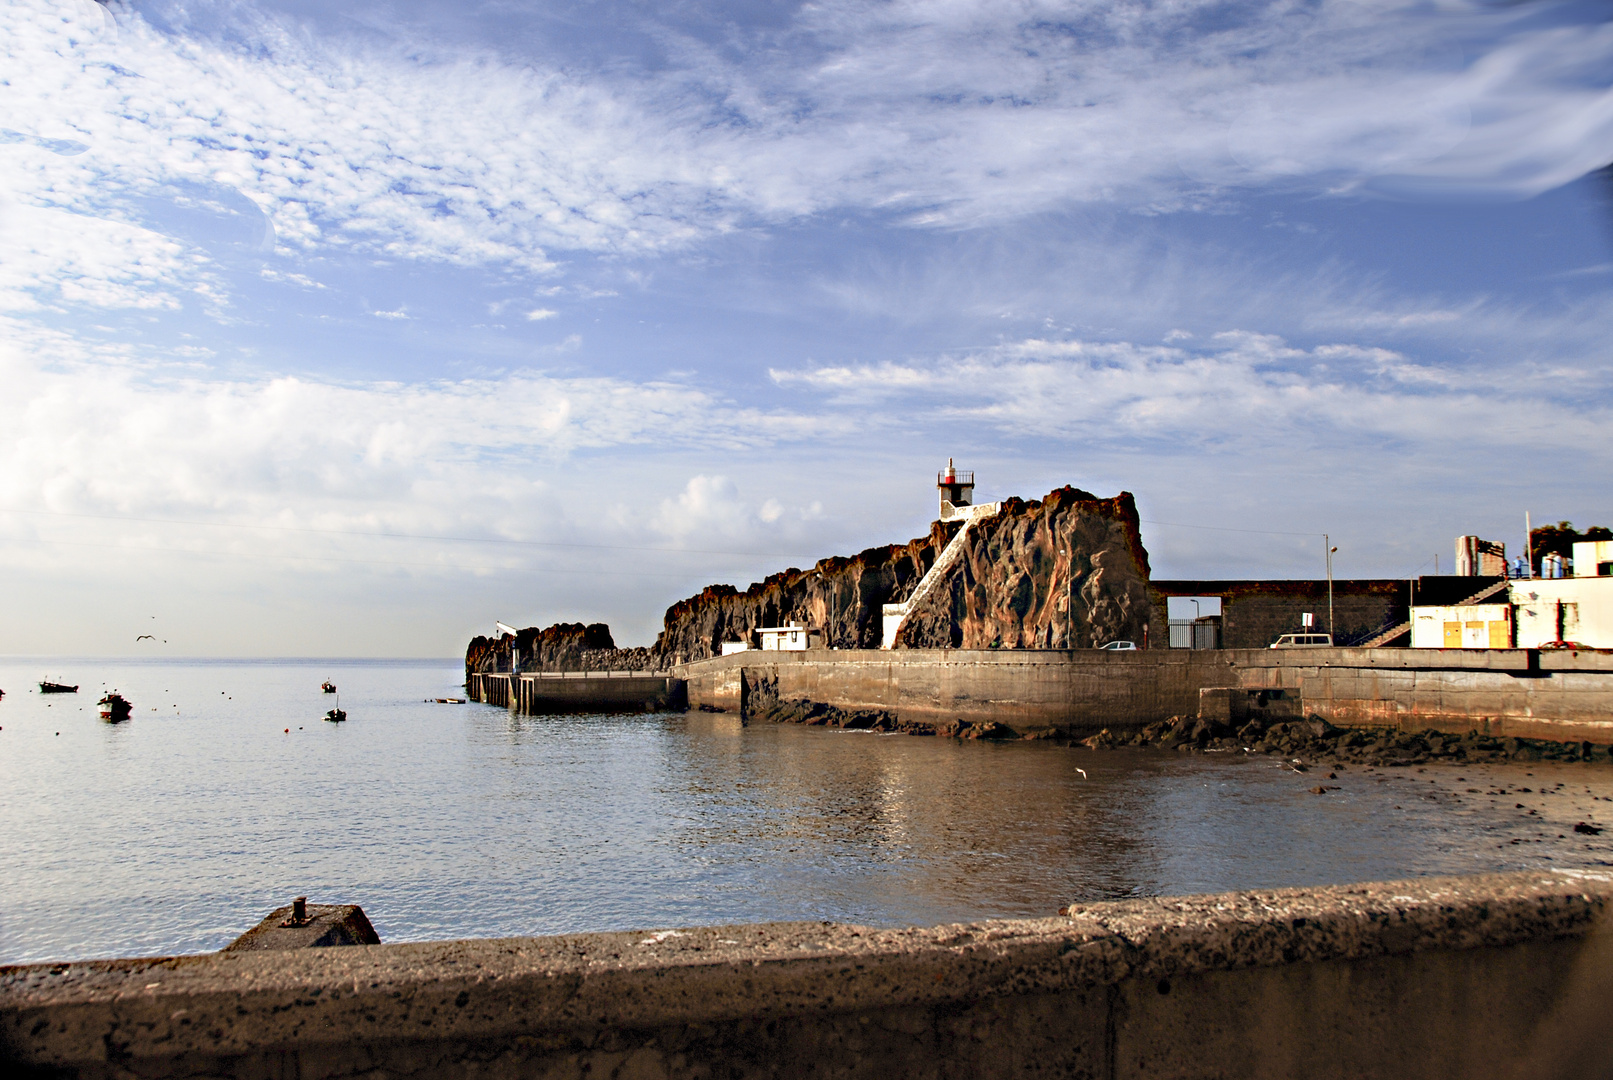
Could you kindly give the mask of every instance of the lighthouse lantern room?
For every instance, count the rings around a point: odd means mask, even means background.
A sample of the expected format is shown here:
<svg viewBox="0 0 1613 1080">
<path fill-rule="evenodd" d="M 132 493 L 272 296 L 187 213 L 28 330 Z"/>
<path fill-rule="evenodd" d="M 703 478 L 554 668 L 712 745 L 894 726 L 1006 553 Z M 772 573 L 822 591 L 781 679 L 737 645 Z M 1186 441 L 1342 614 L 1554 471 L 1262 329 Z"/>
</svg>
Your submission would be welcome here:
<svg viewBox="0 0 1613 1080">
<path fill-rule="evenodd" d="M 960 514 L 959 509 L 970 507 L 973 502 L 974 477 L 972 472 L 960 473 L 954 467 L 953 461 L 950 457 L 945 471 L 938 474 L 937 486 L 939 490 L 940 506 L 940 521 L 947 521 L 970 516 L 967 510 Z"/>
</svg>

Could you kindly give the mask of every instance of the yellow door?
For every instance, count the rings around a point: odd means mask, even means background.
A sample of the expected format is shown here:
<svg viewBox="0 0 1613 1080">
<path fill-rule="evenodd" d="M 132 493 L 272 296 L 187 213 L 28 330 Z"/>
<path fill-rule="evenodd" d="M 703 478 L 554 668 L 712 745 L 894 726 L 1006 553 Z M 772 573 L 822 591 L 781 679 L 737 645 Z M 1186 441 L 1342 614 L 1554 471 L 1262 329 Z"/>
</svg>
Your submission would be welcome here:
<svg viewBox="0 0 1613 1080">
<path fill-rule="evenodd" d="M 1509 622 L 1504 620 L 1489 621 L 1489 648 L 1508 648 L 1512 647 Z"/>
<path fill-rule="evenodd" d="M 1460 648 L 1462 644 L 1462 626 L 1460 622 L 1454 621 L 1446 621 L 1443 625 L 1444 634 L 1443 648 Z"/>
</svg>

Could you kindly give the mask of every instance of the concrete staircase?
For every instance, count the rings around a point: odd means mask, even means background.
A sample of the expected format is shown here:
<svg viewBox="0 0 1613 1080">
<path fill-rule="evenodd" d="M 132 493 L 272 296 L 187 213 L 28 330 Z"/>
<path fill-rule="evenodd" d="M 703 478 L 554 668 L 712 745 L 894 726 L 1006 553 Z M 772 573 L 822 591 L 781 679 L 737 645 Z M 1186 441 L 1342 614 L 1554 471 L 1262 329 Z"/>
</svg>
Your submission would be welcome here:
<svg viewBox="0 0 1613 1080">
<path fill-rule="evenodd" d="M 893 648 L 897 634 L 911 611 L 916 609 L 942 581 L 946 580 L 951 570 L 961 558 L 966 546 L 968 533 L 975 521 L 995 515 L 1000 504 L 992 503 L 963 508 L 971 512 L 956 535 L 948 543 L 930 569 L 918 583 L 911 595 L 901 603 L 882 605 L 882 649 Z"/>
<path fill-rule="evenodd" d="M 1362 642 L 1356 647 L 1365 648 L 1381 647 L 1401 636 L 1410 634 L 1411 622 L 1407 620 L 1381 632 Z M 1503 580 L 1492 584 L 1460 602 L 1456 606 L 1467 606 L 1479 604 L 1507 588 L 1508 581 Z"/>
</svg>

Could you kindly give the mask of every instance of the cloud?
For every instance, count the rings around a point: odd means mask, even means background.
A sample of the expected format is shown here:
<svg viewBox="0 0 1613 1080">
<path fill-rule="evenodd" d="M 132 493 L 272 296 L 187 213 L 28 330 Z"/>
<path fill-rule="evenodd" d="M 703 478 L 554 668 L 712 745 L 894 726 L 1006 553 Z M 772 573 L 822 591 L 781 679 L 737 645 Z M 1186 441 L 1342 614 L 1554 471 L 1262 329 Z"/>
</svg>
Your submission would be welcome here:
<svg viewBox="0 0 1613 1080">
<path fill-rule="evenodd" d="M 1049 439 L 1089 444 L 1197 447 L 1210 454 L 1256 459 L 1294 443 L 1371 447 L 1388 441 L 1438 455 L 1484 431 L 1485 453 L 1588 453 L 1613 414 L 1600 402 L 1554 398 L 1544 383 L 1501 396 L 1470 372 L 1421 364 L 1393 350 L 1345 343 L 1297 349 L 1276 336 L 1230 330 L 1198 349 L 1119 342 L 1025 339 L 985 350 L 923 362 L 772 371 L 775 383 L 823 391 L 834 408 L 864 408 L 892 431 L 991 425 L 1002 440 Z"/>
<path fill-rule="evenodd" d="M 559 313 L 553 309 L 539 308 L 527 312 L 525 318 L 529 321 L 541 321 L 556 317 Z"/>
<path fill-rule="evenodd" d="M 789 528 L 819 517 L 823 511 L 820 501 L 789 509 L 776 498 L 767 498 L 759 506 L 747 501 L 734 481 L 725 475 L 696 475 L 688 480 L 684 488 L 676 497 L 662 500 L 651 524 L 656 531 L 679 542 L 687 543 L 697 540 L 704 543 L 759 544 L 774 542 L 782 535 L 799 534 L 799 528 Z"/>
<path fill-rule="evenodd" d="M 846 208 L 903 215 L 911 225 L 961 226 L 1098 202 L 1140 209 L 1190 206 L 1220 190 L 1271 187 L 1342 191 L 1380 183 L 1527 196 L 1563 183 L 1613 158 L 1613 93 L 1600 76 L 1613 54 L 1613 24 L 1547 27 L 1479 2 L 1422 7 L 1337 2 L 1150 5 L 1079 0 L 999 4 L 929 1 L 874 5 L 839 0 L 802 7 L 785 28 L 759 32 L 746 49 L 714 51 L 670 21 L 660 28 L 669 63 L 660 71 L 580 67 L 540 53 L 524 61 L 412 42 L 320 40 L 242 8 L 218 39 L 181 27 L 165 34 L 126 8 L 114 33 L 100 12 L 20 0 L 0 14 L 8 76 L 0 104 L 11 119 L 0 179 L 21 202 L 131 221 L 131 196 L 201 179 L 240 191 L 269 217 L 273 242 L 286 252 L 349 249 L 395 258 L 554 271 L 547 249 L 642 253 L 679 248 L 742 226 Z"/>
</svg>

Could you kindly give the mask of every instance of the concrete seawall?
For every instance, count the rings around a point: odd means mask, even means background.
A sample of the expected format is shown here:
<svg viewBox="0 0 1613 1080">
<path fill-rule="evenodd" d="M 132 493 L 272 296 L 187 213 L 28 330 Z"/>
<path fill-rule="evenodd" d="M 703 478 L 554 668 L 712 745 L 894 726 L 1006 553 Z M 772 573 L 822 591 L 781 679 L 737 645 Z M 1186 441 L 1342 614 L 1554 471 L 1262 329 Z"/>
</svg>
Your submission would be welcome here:
<svg viewBox="0 0 1613 1080">
<path fill-rule="evenodd" d="M 1053 727 L 1068 735 L 1138 727 L 1175 715 L 1197 715 L 1205 691 L 1220 691 L 1218 705 L 1235 717 L 1256 707 L 1288 715 L 1318 715 L 1339 726 L 1376 726 L 1463 731 L 1474 729 L 1502 736 L 1613 744 L 1613 654 L 1495 650 L 1338 649 L 1302 650 L 1153 650 L 1114 654 L 1095 650 L 942 650 L 747 652 L 682 666 L 674 672 L 686 681 L 689 705 L 744 713 L 756 695 L 765 700 L 814 700 L 849 710 L 884 710 L 904 721 L 995 721 L 1022 730 Z"/>
<path fill-rule="evenodd" d="M 1613 935 L 1607 919 L 1613 876 L 1541 873 L 1082 904 L 1069 916 L 888 931 L 826 924 L 785 924 L 0 967 L 0 1050 L 12 1075 L 72 1077 L 492 1077 L 897 1076 L 1581 1078 L 1613 1074 L 1604 1021 L 1613 1002 Z"/>
</svg>

